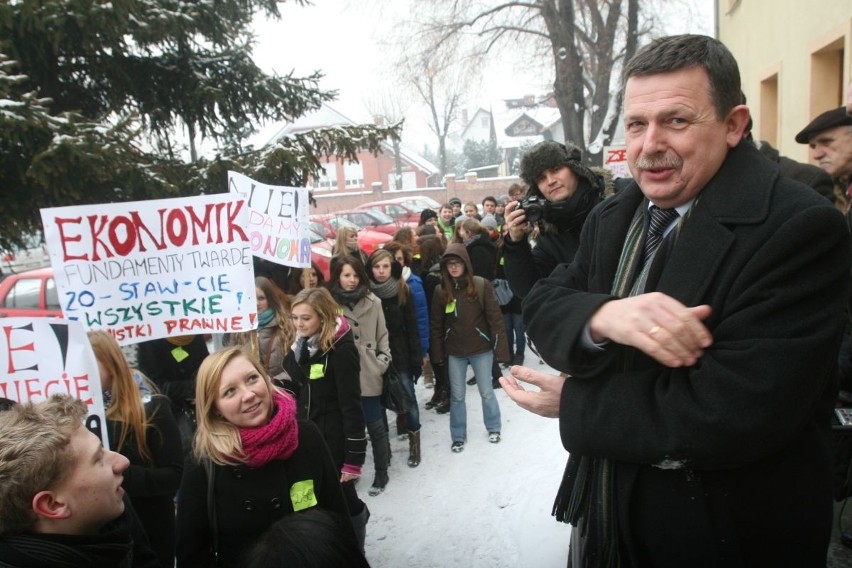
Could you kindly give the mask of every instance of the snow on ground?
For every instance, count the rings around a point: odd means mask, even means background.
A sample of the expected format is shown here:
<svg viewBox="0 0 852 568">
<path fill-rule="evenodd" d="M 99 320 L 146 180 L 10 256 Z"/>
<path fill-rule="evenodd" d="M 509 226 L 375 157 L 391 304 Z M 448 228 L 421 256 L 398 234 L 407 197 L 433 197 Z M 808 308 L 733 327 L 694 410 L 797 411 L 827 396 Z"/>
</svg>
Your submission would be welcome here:
<svg viewBox="0 0 852 568">
<path fill-rule="evenodd" d="M 560 482 L 567 455 L 560 442 L 557 421 L 536 416 L 520 408 L 500 389 L 496 391 L 502 415 L 502 442 L 490 444 L 482 420 L 481 403 L 476 386 L 466 386 L 468 440 L 463 452 L 455 454 L 450 451 L 449 416 L 422 408 L 434 392 L 425 388 L 421 379 L 416 386 L 422 429 L 422 463 L 416 468 L 407 467 L 408 441 L 397 440 L 393 413 L 388 413 L 391 426 L 392 463 L 389 471 L 390 481 L 382 494 L 371 498 L 367 493 L 374 476 L 371 448 L 357 490 L 371 511 L 366 540 L 366 555 L 373 568 L 442 568 L 455 566 L 501 568 L 560 568 L 566 566 L 570 526 L 557 522 L 549 513 Z M 531 367 L 550 370 L 528 351 L 527 364 Z"/>
</svg>

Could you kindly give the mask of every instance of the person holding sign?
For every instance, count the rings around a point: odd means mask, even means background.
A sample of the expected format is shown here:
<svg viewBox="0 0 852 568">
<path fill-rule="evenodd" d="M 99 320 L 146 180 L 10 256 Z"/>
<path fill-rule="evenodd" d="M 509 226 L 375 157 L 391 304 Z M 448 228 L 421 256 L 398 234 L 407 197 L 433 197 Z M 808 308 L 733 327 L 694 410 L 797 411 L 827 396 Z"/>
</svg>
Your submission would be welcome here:
<svg viewBox="0 0 852 568">
<path fill-rule="evenodd" d="M 390 450 L 386 412 L 380 401 L 384 380 L 383 376 L 391 361 L 388 331 L 380 299 L 370 291 L 369 283 L 364 264 L 354 256 L 343 256 L 332 268 L 331 293 L 353 326 L 353 333 L 360 357 L 361 402 L 373 452 L 375 471 L 375 479 L 368 493 L 374 496 L 383 492 L 388 482 L 388 467 L 390 463 Z"/>
<path fill-rule="evenodd" d="M 447 364 L 450 383 L 450 431 L 452 439 L 451 451 L 458 453 L 464 450 L 467 434 L 465 395 L 465 377 L 468 364 L 473 368 L 482 402 L 484 422 L 490 443 L 499 443 L 501 436 L 501 414 L 491 379 L 492 360 L 495 353 L 499 361 L 508 360 L 508 346 L 503 328 L 503 319 L 490 281 L 474 275 L 472 265 L 464 245 L 459 243 L 449 244 L 441 262 L 442 282 L 434 291 L 430 317 L 432 360 Z"/>
<path fill-rule="evenodd" d="M 161 395 L 143 395 L 135 382 L 132 372 L 117 342 L 111 334 L 101 330 L 87 332 L 97 361 L 106 411 L 107 426 L 112 447 L 130 460 L 130 465 L 124 473 L 123 485 L 162 565 L 174 566 L 175 534 L 174 496 L 179 486 L 183 469 L 183 454 L 178 427 L 171 410 L 169 400 Z"/>
<path fill-rule="evenodd" d="M 327 289 L 315 288 L 302 291 L 294 297 L 291 311 L 297 338 L 283 364 L 291 379 L 294 392 L 298 392 L 299 418 L 314 421 L 319 428 L 331 452 L 332 459 L 340 474 L 340 478 L 360 547 L 363 552 L 369 511 L 357 494 L 355 484 L 361 473 L 366 451 L 365 422 L 361 405 L 360 358 L 348 319 L 338 313 L 339 307 Z"/>
<path fill-rule="evenodd" d="M 104 568 L 108 567 L 155 568 L 161 565 L 148 546 L 147 537 L 122 489 L 123 475 L 130 464 L 126 457 L 103 447 L 101 439 L 81 424 L 89 412 L 84 402 L 58 394 L 39 404 L 14 405 L 0 414 L 0 565 L 6 567 L 59 566 L 70 568 Z"/>
<path fill-rule="evenodd" d="M 296 421 L 296 402 L 291 394 L 274 386 L 259 363 L 250 353 L 238 347 L 231 347 L 212 354 L 204 360 L 198 371 L 196 394 L 198 426 L 194 440 L 193 459 L 187 462 L 178 498 L 177 525 L 177 567 L 201 568 L 209 566 L 234 567 L 243 565 L 245 552 L 267 529 L 284 516 L 314 507 L 320 507 L 345 515 L 349 514 L 342 492 L 337 472 L 321 434 L 313 423 Z"/>
</svg>

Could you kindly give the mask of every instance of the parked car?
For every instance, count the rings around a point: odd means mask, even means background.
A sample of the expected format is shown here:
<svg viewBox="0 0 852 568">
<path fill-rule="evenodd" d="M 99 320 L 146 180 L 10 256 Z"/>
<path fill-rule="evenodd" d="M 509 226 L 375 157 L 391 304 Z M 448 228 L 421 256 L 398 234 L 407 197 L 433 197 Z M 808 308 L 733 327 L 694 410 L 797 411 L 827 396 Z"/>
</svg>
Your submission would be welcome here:
<svg viewBox="0 0 852 568">
<path fill-rule="evenodd" d="M 391 217 L 380 211 L 374 210 L 344 210 L 331 214 L 331 216 L 345 219 L 353 223 L 359 227 L 374 230 L 392 236 L 403 226 L 408 226 L 415 228 L 418 223 L 402 222 L 397 222 Z"/>
<path fill-rule="evenodd" d="M 326 282 L 330 279 L 330 263 L 332 255 L 333 244 L 334 240 L 322 237 L 316 231 L 310 230 L 311 248 L 311 257 L 312 263 L 318 267 Z"/>
<path fill-rule="evenodd" d="M 391 240 L 391 236 L 389 234 L 377 231 L 372 228 L 366 229 L 355 224 L 343 217 L 339 217 L 332 214 L 324 215 L 310 215 L 310 229 L 323 238 L 335 240 L 338 228 L 346 226 L 355 229 L 358 233 L 358 241 L 359 247 L 366 255 L 370 255 L 375 249 L 383 247 L 385 243 Z"/>
<path fill-rule="evenodd" d="M 40 235 L 23 235 L 24 246 L 9 250 L 0 252 L 0 273 L 7 274 L 17 273 L 49 266 L 50 261 L 46 245 Z"/>
<path fill-rule="evenodd" d="M 437 201 L 427 196 L 407 196 L 397 198 L 368 202 L 356 208 L 360 210 L 366 209 L 373 210 L 377 208 L 396 219 L 415 223 L 419 223 L 420 213 L 425 209 L 431 209 L 438 212 L 441 204 Z M 409 213 L 404 213 L 405 209 Z"/>
<path fill-rule="evenodd" d="M 419 223 L 420 217 L 420 211 L 413 210 L 400 203 L 390 202 L 372 202 L 360 206 L 355 209 L 358 211 L 377 211 L 389 216 L 399 223 L 415 224 Z"/>
<path fill-rule="evenodd" d="M 0 317 L 31 317 L 35 316 L 56 317 L 62 317 L 61 308 L 52 268 L 43 268 L 39 269 L 10 274 L 0 282 Z"/>
</svg>

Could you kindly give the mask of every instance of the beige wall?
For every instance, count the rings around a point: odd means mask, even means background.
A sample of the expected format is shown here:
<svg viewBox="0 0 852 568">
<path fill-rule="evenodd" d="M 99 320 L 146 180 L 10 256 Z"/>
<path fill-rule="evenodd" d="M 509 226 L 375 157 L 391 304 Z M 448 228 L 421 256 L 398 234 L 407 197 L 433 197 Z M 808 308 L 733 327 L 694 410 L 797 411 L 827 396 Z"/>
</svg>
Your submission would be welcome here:
<svg viewBox="0 0 852 568">
<path fill-rule="evenodd" d="M 846 85 L 852 80 L 852 0 L 716 0 L 718 9 L 718 37 L 732 51 L 739 64 L 745 93 L 755 122 L 754 137 L 775 138 L 781 153 L 799 161 L 808 161 L 808 147 L 795 142 L 794 137 L 813 117 L 842 103 Z"/>
</svg>

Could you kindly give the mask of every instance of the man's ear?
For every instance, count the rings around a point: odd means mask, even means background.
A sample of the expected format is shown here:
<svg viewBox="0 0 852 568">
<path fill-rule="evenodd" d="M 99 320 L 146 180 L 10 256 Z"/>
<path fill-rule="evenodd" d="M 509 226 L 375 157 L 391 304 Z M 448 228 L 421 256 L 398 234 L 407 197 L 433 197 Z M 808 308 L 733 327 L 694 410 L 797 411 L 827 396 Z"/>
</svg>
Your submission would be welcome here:
<svg viewBox="0 0 852 568">
<path fill-rule="evenodd" d="M 738 145 L 742 139 L 750 117 L 749 108 L 745 105 L 737 105 L 731 109 L 725 121 L 727 131 L 726 136 L 727 145 L 732 148 Z"/>
<path fill-rule="evenodd" d="M 54 492 L 50 491 L 41 491 L 34 496 L 32 502 L 32 507 L 37 516 L 43 518 L 53 520 L 64 519 L 70 517 L 71 511 L 67 504 L 59 500 Z"/>
</svg>

